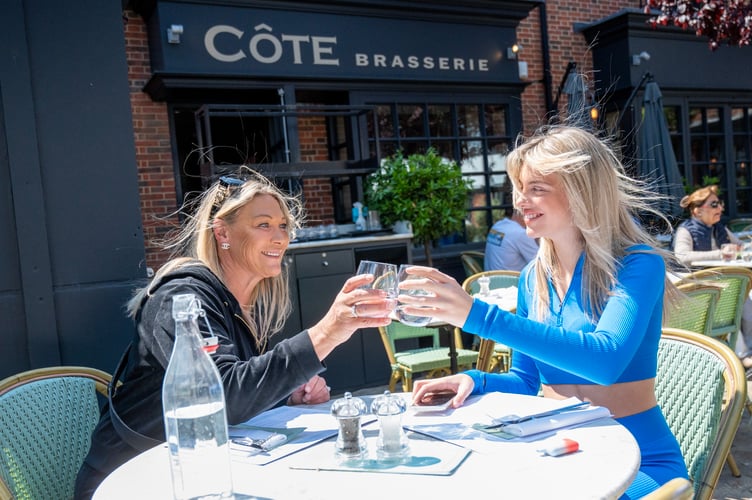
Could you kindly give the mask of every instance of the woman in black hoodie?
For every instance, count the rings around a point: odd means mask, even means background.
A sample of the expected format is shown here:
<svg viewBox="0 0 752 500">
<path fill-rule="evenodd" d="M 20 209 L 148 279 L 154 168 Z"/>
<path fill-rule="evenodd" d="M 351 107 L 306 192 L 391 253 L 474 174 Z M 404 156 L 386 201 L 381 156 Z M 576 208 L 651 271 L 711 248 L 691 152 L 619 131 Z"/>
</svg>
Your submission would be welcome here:
<svg viewBox="0 0 752 500">
<path fill-rule="evenodd" d="M 318 374 L 325 370 L 324 358 L 358 329 L 387 325 L 392 305 L 379 291 L 357 288 L 373 280 L 372 275 L 355 276 L 346 281 L 326 315 L 316 324 L 269 349 L 269 337 L 281 329 L 291 309 L 287 281 L 282 264 L 284 253 L 300 224 L 301 209 L 299 201 L 284 194 L 263 176 L 250 172 L 250 177 L 222 177 L 195 201 L 196 210 L 186 217 L 186 223 L 168 244 L 175 254 L 156 274 L 146 288 L 137 292 L 128 305 L 128 311 L 135 321 L 135 335 L 114 377 L 123 380 L 112 399 L 112 408 L 105 404 L 100 421 L 93 434 L 91 447 L 77 478 L 75 498 L 89 499 L 101 481 L 114 469 L 142 451 L 165 439 L 161 395 L 162 382 L 172 350 L 175 334 L 171 310 L 173 295 L 191 293 L 200 300 L 212 330 L 219 340 L 219 348 L 211 355 L 218 368 L 224 387 L 228 424 L 238 424 L 286 400 L 286 404 L 316 404 L 329 400 L 329 387 Z M 203 319 L 198 322 L 202 335 L 209 336 L 209 330 Z"/>
</svg>

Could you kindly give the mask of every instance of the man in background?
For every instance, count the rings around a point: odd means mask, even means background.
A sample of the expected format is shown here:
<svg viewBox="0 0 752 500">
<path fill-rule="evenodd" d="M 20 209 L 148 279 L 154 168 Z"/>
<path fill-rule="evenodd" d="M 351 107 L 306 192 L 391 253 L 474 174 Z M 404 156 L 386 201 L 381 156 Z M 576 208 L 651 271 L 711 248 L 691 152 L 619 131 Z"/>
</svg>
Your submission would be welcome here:
<svg viewBox="0 0 752 500">
<path fill-rule="evenodd" d="M 506 208 L 505 217 L 494 224 L 487 236 L 484 261 L 484 270 L 508 270 L 521 271 L 524 266 L 536 256 L 538 249 L 538 245 L 535 239 L 529 237 L 526 233 L 524 221 L 521 214 L 512 208 Z"/>
</svg>

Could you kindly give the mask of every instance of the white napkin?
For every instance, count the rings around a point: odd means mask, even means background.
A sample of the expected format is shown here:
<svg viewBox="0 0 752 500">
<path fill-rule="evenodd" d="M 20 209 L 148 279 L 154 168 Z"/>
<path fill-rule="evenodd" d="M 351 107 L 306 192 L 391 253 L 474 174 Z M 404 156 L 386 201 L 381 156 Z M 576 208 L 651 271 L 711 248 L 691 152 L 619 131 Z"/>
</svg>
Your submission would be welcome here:
<svg viewBox="0 0 752 500">
<path fill-rule="evenodd" d="M 516 424 L 511 424 L 503 426 L 500 430 L 508 434 L 520 437 L 532 435 L 580 424 L 605 417 L 610 417 L 611 414 L 608 408 L 599 406 L 590 406 L 582 409 L 576 409 L 547 417 L 537 418 Z"/>
<path fill-rule="evenodd" d="M 516 307 L 517 297 L 517 293 L 518 291 L 516 286 L 509 287 L 491 289 L 487 295 L 482 295 L 478 293 L 474 294 L 473 297 L 488 303 L 493 304 L 508 310 Z"/>
</svg>

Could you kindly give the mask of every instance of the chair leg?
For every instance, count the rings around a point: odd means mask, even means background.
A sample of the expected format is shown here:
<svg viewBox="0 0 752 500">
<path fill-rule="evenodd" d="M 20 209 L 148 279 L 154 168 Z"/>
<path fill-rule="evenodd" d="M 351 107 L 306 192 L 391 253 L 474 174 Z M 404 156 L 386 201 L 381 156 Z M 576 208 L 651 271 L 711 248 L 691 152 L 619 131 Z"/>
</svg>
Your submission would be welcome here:
<svg viewBox="0 0 752 500">
<path fill-rule="evenodd" d="M 404 372 L 403 377 L 402 384 L 403 392 L 412 392 L 413 386 L 413 384 L 412 373 L 408 372 Z"/>
<path fill-rule="evenodd" d="M 403 378 L 401 371 L 401 370 L 397 369 L 392 372 L 389 383 L 389 389 L 391 393 L 395 392 L 396 385 L 398 381 Z"/>
<path fill-rule="evenodd" d="M 730 451 L 727 457 L 726 462 L 731 472 L 731 474 L 735 477 L 741 477 L 741 472 L 736 462 L 731 453 Z"/>
</svg>

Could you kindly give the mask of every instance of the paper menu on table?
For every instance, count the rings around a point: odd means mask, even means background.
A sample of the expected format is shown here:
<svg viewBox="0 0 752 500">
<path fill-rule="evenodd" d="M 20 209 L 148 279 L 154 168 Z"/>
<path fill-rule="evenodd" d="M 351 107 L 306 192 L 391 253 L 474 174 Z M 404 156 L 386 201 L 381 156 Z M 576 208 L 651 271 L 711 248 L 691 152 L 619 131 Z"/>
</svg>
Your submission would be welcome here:
<svg viewBox="0 0 752 500">
<path fill-rule="evenodd" d="M 298 405 L 300 406 L 281 406 L 268 411 L 237 426 L 229 426 L 229 435 L 244 434 L 251 430 L 260 430 L 285 434 L 288 438 L 285 443 L 268 451 L 244 453 L 238 449 L 232 449 L 231 459 L 259 465 L 267 464 L 313 445 L 338 433 L 338 422 L 331 414 L 328 405 L 314 406 Z M 364 415 L 361 419 L 361 425 L 367 425 L 376 419 L 371 415 Z"/>
</svg>

